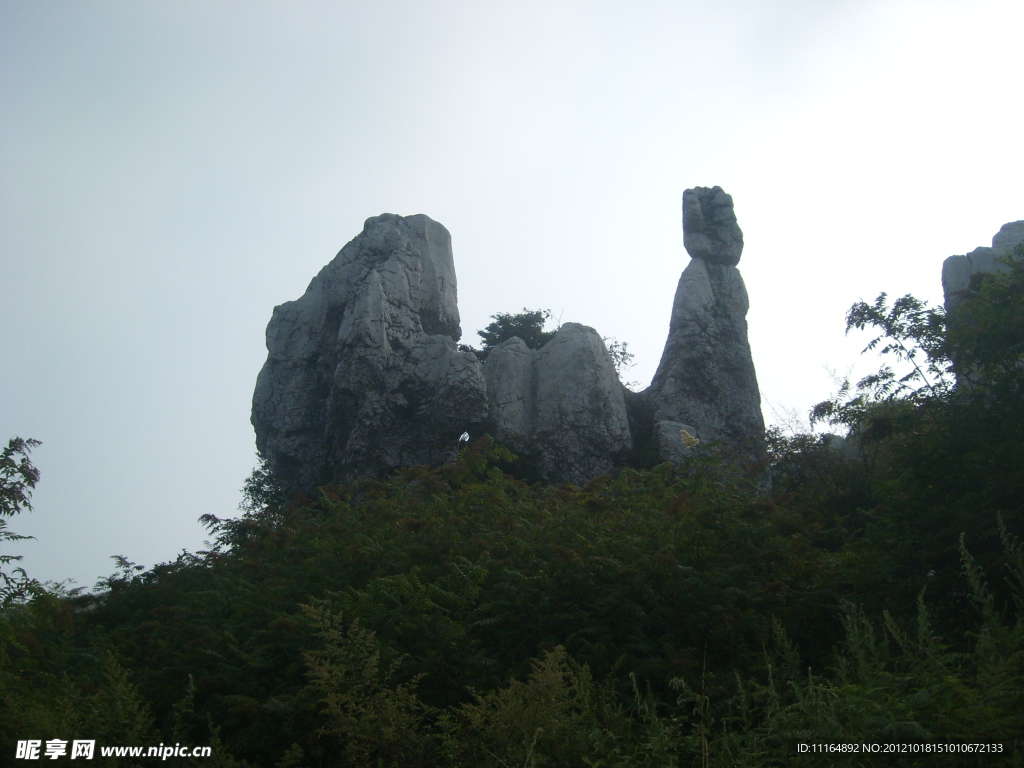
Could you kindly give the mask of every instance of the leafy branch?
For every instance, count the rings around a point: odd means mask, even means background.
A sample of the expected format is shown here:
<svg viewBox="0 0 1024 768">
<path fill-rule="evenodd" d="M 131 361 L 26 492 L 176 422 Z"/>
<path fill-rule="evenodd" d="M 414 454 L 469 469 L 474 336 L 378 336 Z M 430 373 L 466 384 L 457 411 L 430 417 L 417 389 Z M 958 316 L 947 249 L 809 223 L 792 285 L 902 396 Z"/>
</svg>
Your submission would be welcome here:
<svg viewBox="0 0 1024 768">
<path fill-rule="evenodd" d="M 41 444 L 38 440 L 13 437 L 0 454 L 0 542 L 24 540 L 34 537 L 21 535 L 8 530 L 6 518 L 32 509 L 30 500 L 32 491 L 40 479 L 40 472 L 29 460 L 31 450 Z M 21 568 L 16 568 L 9 574 L 0 569 L 0 605 L 6 605 L 24 598 L 31 590 L 34 583 Z M 12 555 L 0 555 L 0 567 L 20 561 L 23 557 Z"/>
<path fill-rule="evenodd" d="M 817 404 L 810 413 L 811 424 L 822 421 L 850 426 L 861 421 L 873 403 L 901 401 L 916 404 L 945 401 L 952 392 L 954 383 L 946 336 L 946 315 L 942 308 L 932 307 L 908 293 L 889 305 L 887 293 L 881 293 L 871 304 L 862 300 L 852 306 L 846 315 L 846 334 L 855 329 L 862 331 L 872 329 L 878 332 L 861 352 L 876 351 L 879 356 L 887 357 L 910 369 L 899 376 L 890 364 L 884 362 L 877 372 L 864 377 L 857 382 L 855 395 L 849 381 L 844 381 L 838 392 L 832 399 Z"/>
</svg>

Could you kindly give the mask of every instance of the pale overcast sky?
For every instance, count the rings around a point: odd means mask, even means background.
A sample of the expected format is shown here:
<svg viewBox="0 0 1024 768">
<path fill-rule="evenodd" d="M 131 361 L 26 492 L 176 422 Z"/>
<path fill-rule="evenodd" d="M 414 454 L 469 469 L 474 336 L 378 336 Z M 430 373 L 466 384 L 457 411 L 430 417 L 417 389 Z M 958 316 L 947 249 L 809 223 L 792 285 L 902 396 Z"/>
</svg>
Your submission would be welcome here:
<svg viewBox="0 0 1024 768">
<path fill-rule="evenodd" d="M 0 435 L 41 439 L 33 459 L 42 472 L 33 512 L 11 521 L 11 528 L 37 540 L 4 545 L 4 553 L 22 553 L 30 576 L 89 585 L 112 571 L 115 553 L 149 566 L 203 546 L 199 515 L 232 516 L 255 457 L 249 416 L 252 388 L 265 356 L 264 331 L 274 305 L 299 297 L 312 277 L 373 215 L 426 213 L 452 232 L 464 338 L 470 344 L 494 312 L 540 307 L 629 343 L 638 364 L 627 376 L 646 387 L 661 355 L 676 281 L 688 260 L 682 245 L 680 202 L 685 187 L 720 185 L 732 195 L 747 245 L 740 265 L 751 299 L 751 342 L 768 422 L 791 410 L 803 415 L 834 388 L 828 373 L 857 365 L 863 340 L 842 335 L 848 305 L 884 291 L 939 301 L 941 260 L 988 243 L 1004 222 L 1024 218 L 1020 29 L 1024 29 L 1024 3 L 975 0 L 754 0 L 631 2 L 300 2 L 0 1 Z"/>
</svg>

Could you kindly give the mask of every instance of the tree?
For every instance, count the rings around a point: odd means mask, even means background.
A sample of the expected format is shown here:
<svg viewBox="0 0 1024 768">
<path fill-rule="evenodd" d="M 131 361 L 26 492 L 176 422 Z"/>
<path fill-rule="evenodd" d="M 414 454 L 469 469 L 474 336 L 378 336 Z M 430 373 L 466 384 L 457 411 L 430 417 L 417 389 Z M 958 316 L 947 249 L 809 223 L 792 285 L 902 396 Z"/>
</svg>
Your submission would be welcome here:
<svg viewBox="0 0 1024 768">
<path fill-rule="evenodd" d="M 246 480 L 242 490 L 242 500 L 239 505 L 239 509 L 247 514 L 255 514 L 269 506 L 282 507 L 287 501 L 287 497 L 279 481 L 275 478 L 266 458 L 257 454 L 257 465 Z"/>
<path fill-rule="evenodd" d="M 556 331 L 545 331 L 544 327 L 547 321 L 552 318 L 551 310 L 529 310 L 524 307 L 523 312 L 517 314 L 499 313 L 491 316 L 492 322 L 483 330 L 477 332 L 483 341 L 482 352 L 484 356 L 494 347 L 510 338 L 516 336 L 523 340 L 530 349 L 539 349 L 554 337 Z"/>
<path fill-rule="evenodd" d="M 1004 257 L 1002 272 L 977 274 L 947 315 L 942 308 L 932 307 L 908 294 L 890 305 L 884 292 L 871 304 L 860 300 L 847 313 L 846 331 L 874 329 L 879 332 L 864 349 L 895 360 L 905 371 L 899 376 L 888 363 L 858 382 L 854 396 L 849 382 L 845 382 L 836 397 L 813 407 L 810 420 L 863 427 L 868 414 L 883 404 L 935 405 L 981 398 L 988 409 L 997 404 L 1018 406 L 1024 385 L 1024 246 L 1018 246 L 1012 254 Z"/>
<path fill-rule="evenodd" d="M 863 300 L 853 305 L 847 313 L 846 331 L 873 329 L 879 333 L 864 348 L 863 353 L 877 350 L 879 355 L 892 358 L 906 369 L 899 376 L 887 362 L 877 372 L 861 379 L 857 384 L 857 393 L 851 397 L 850 381 L 845 381 L 834 399 L 817 404 L 811 412 L 811 423 L 826 421 L 851 427 L 862 422 L 871 406 L 883 402 L 906 401 L 912 403 L 945 398 L 952 389 L 951 366 L 946 347 L 946 318 L 942 309 L 932 307 L 908 294 L 889 305 L 887 294 L 881 293 L 871 305 Z"/>
<path fill-rule="evenodd" d="M 633 367 L 636 363 L 633 363 L 634 355 L 628 351 L 628 342 L 623 341 L 619 341 L 613 337 L 603 337 L 606 346 L 616 372 L 621 379 L 625 370 Z M 629 387 L 637 383 L 635 382 L 630 382 Z"/>
<path fill-rule="evenodd" d="M 0 542 L 29 539 L 33 537 L 19 535 L 7 529 L 6 519 L 25 510 L 31 510 L 31 493 L 40 478 L 39 470 L 33 466 L 28 457 L 32 449 L 41 444 L 38 440 L 13 437 L 0 455 Z M 2 567 L 21 560 L 22 556 L 0 555 L 0 604 L 5 605 L 24 597 L 34 583 L 29 579 L 22 568 L 17 568 L 10 574 L 3 572 Z"/>
<path fill-rule="evenodd" d="M 918 592 L 927 584 L 930 592 L 952 596 L 945 607 L 950 627 L 967 616 L 968 605 L 956 602 L 960 534 L 965 532 L 978 561 L 988 567 L 1003 555 L 996 520 L 1000 514 L 1015 535 L 1024 525 L 1024 358 L 1024 251 L 1007 258 L 1004 271 L 977 276 L 947 313 L 907 295 L 890 305 L 882 293 L 873 304 L 858 301 L 847 314 L 847 327 L 878 331 L 865 350 L 879 350 L 887 359 L 878 372 L 862 379 L 854 388 L 846 381 L 837 396 L 814 407 L 811 419 L 849 427 L 850 437 L 843 452 L 859 458 L 850 468 L 857 480 L 856 508 L 845 520 L 850 529 L 868 530 L 864 540 L 873 539 L 870 558 L 889 558 L 890 566 L 868 569 L 886 576 L 867 583 L 863 589 L 885 594 L 892 600 Z"/>
</svg>

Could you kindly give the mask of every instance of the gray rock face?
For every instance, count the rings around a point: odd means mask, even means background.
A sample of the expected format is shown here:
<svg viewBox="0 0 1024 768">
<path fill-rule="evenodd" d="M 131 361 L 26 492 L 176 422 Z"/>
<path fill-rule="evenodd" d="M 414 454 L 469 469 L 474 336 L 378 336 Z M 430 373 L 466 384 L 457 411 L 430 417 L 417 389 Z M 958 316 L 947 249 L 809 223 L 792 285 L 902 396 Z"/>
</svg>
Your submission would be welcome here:
<svg viewBox="0 0 1024 768">
<path fill-rule="evenodd" d="M 731 198 L 718 187 L 684 192 L 684 243 L 693 258 L 682 273 L 675 296 L 668 337 L 657 372 L 649 389 L 642 394 L 650 411 L 657 450 L 663 460 L 677 460 L 688 453 L 681 430 L 704 442 L 719 440 L 732 445 L 760 445 L 765 433 L 759 391 L 747 336 L 748 296 L 737 267 L 742 249 L 742 237 L 733 212 Z M 699 227 L 696 234 L 685 229 L 691 225 Z"/>
<path fill-rule="evenodd" d="M 531 451 L 536 415 L 537 384 L 536 367 L 537 351 L 529 349 L 524 341 L 518 337 L 513 337 L 490 349 L 484 369 L 487 390 L 488 410 L 488 423 L 493 432 L 493 437 L 516 453 L 523 454 Z"/>
<path fill-rule="evenodd" d="M 965 255 L 951 256 L 944 261 L 942 269 L 942 281 L 945 307 L 948 312 L 957 302 L 958 294 L 969 287 L 973 276 L 980 273 L 993 273 L 1003 271 L 1006 267 L 999 262 L 999 258 L 1008 254 L 1016 247 L 1024 242 L 1024 220 L 1004 224 L 992 240 L 992 247 L 980 247 Z"/>
<path fill-rule="evenodd" d="M 712 188 L 698 187 L 686 190 L 683 195 L 683 213 L 684 247 L 692 258 L 733 266 L 738 265 L 743 247 L 743 238 L 734 212 L 732 198 L 717 186 Z"/>
<path fill-rule="evenodd" d="M 301 298 L 276 307 L 267 329 L 268 358 L 257 380 L 252 413 L 258 448 L 277 477 L 291 490 L 309 489 L 323 483 L 372 476 L 391 468 L 452 460 L 461 431 L 478 426 L 486 417 L 486 388 L 480 364 L 473 354 L 456 349 L 461 334 L 456 297 L 456 281 L 449 233 L 443 226 L 423 215 L 407 217 L 386 214 L 368 219 L 363 230 L 315 277 Z"/>
<path fill-rule="evenodd" d="M 516 336 L 490 350 L 484 370 L 487 382 L 489 419 L 496 440 L 533 459 L 542 478 L 582 484 L 594 477 L 624 465 L 632 446 L 623 389 L 602 339 L 593 328 L 573 323 L 564 323 L 552 340 L 539 350 L 531 350 Z"/>
</svg>

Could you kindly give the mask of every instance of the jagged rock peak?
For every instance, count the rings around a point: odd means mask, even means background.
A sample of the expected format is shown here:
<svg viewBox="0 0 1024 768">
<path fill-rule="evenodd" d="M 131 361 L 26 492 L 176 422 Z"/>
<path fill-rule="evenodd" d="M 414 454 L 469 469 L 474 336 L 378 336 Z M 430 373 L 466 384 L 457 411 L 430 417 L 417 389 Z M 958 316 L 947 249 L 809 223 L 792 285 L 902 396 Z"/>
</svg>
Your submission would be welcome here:
<svg viewBox="0 0 1024 768">
<path fill-rule="evenodd" d="M 743 246 L 743 236 L 735 216 L 732 197 L 716 186 L 711 188 L 695 187 L 684 192 L 682 210 L 684 237 L 684 247 L 692 258 L 699 258 L 709 262 L 735 266 L 740 262 Z"/>
</svg>

